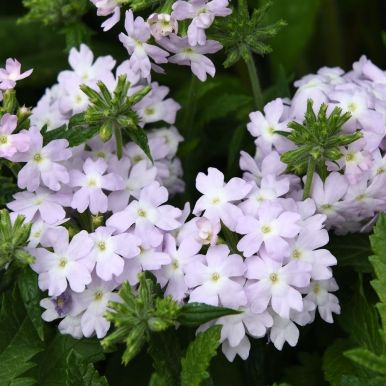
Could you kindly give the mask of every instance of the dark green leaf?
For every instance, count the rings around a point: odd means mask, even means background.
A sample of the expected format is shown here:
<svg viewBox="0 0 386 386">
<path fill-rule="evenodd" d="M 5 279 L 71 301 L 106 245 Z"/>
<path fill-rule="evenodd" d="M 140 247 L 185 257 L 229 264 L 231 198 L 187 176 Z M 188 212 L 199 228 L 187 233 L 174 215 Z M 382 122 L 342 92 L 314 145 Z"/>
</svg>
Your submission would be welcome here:
<svg viewBox="0 0 386 386">
<path fill-rule="evenodd" d="M 185 357 L 181 361 L 182 366 L 181 377 L 181 386 L 200 386 L 201 382 L 209 377 L 208 369 L 211 359 L 216 355 L 217 349 L 220 343 L 221 326 L 214 326 L 199 334 L 191 344 L 188 347 Z"/>
</svg>

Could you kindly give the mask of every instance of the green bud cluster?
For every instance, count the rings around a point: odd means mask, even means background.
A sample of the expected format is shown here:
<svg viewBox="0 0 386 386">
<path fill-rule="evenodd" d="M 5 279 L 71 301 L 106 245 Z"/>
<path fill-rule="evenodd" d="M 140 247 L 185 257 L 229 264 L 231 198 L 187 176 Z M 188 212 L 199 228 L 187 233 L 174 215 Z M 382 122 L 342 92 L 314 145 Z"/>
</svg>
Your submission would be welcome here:
<svg viewBox="0 0 386 386">
<path fill-rule="evenodd" d="M 335 107 L 329 116 L 327 115 L 328 105 L 322 104 L 317 115 L 313 109 L 313 102 L 310 98 L 307 102 L 307 108 L 303 124 L 293 121 L 287 125 L 292 131 L 277 131 L 277 133 L 284 136 L 295 144 L 296 148 L 281 155 L 281 160 L 288 165 L 288 171 L 295 173 L 301 176 L 307 173 L 307 178 L 304 193 L 304 198 L 308 197 L 311 186 L 312 178 L 314 171 L 317 171 L 323 180 L 327 175 L 327 170 L 326 161 L 337 162 L 342 156 L 341 147 L 348 145 L 362 137 L 362 134 L 358 131 L 351 134 L 346 134 L 342 132 L 342 126 L 351 118 L 351 114 L 348 112 L 343 113 L 341 108 Z"/>
<path fill-rule="evenodd" d="M 9 264 L 15 262 L 19 265 L 31 264 L 35 261 L 33 257 L 25 251 L 25 247 L 29 238 L 32 224 L 24 224 L 24 217 L 20 215 L 17 216 L 13 224 L 10 218 L 10 216 L 7 210 L 4 209 L 0 211 L 0 269 L 2 269 Z"/>
<path fill-rule="evenodd" d="M 239 5 L 237 9 L 234 9 L 232 14 L 225 18 L 217 18 L 213 30 L 213 37 L 221 43 L 227 53 L 227 57 L 224 63 L 225 68 L 232 66 L 242 58 L 246 63 L 250 60 L 249 56 L 251 52 L 262 55 L 269 53 L 273 51 L 267 42 L 267 40 L 277 35 L 281 28 L 286 25 L 286 21 L 280 20 L 272 24 L 265 24 L 264 19 L 273 2 L 269 1 L 259 8 L 254 10 L 251 15 L 248 9 L 247 0 L 239 0 Z"/>
<path fill-rule="evenodd" d="M 111 94 L 103 82 L 98 82 L 99 93 L 86 85 L 81 85 L 81 90 L 89 97 L 90 105 L 81 118 L 80 125 L 87 125 L 91 127 L 97 127 L 99 131 L 99 135 L 102 140 L 106 142 L 114 135 L 116 140 L 118 158 L 122 157 L 122 131 L 134 142 L 139 145 L 151 160 L 151 156 L 145 131 L 139 125 L 139 119 L 132 107 L 141 100 L 144 96 L 150 92 L 151 86 L 145 86 L 132 95 L 128 96 L 130 85 L 125 76 L 121 75 L 118 79 L 116 88 Z"/>
</svg>

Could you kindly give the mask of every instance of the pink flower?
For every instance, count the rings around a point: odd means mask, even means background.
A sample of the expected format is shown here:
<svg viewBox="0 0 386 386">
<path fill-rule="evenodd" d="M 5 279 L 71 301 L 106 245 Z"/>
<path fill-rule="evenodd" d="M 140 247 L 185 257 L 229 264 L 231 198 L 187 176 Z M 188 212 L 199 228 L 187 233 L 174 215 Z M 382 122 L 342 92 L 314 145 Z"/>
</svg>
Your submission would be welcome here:
<svg viewBox="0 0 386 386">
<path fill-rule="evenodd" d="M 27 77 L 32 73 L 32 69 L 28 70 L 21 74 L 21 65 L 16 59 L 8 58 L 6 61 L 6 65 L 5 69 L 0 67 L 0 90 L 13 89 L 16 85 L 16 81 L 23 79 Z"/>
<path fill-rule="evenodd" d="M 59 161 L 67 160 L 71 157 L 72 153 L 68 146 L 68 141 L 64 139 L 53 140 L 43 147 L 43 137 L 37 128 L 31 127 L 29 131 L 27 132 L 30 138 L 30 146 L 27 152 L 22 153 L 18 153 L 16 157 L 17 161 L 27 162 L 27 164 L 22 168 L 18 174 L 18 186 L 23 189 L 25 188 L 29 191 L 35 191 L 39 186 L 41 181 L 45 185 L 52 190 L 57 191 L 61 189 L 62 184 L 69 184 L 69 174 L 66 168 Z"/>
<path fill-rule="evenodd" d="M 83 169 L 84 173 L 78 170 L 71 170 L 70 175 L 71 179 L 70 184 L 74 187 L 80 187 L 80 189 L 75 192 L 70 206 L 82 213 L 88 208 L 89 208 L 92 214 L 105 213 L 108 208 L 108 199 L 103 190 L 104 189 L 112 191 L 123 189 L 123 181 L 121 177 L 113 173 L 106 174 L 107 169 L 107 165 L 105 161 L 101 159 L 94 161 L 92 159 L 88 158 L 83 165 Z"/>
<path fill-rule="evenodd" d="M 246 267 L 241 256 L 235 254 L 229 255 L 230 249 L 225 245 L 219 245 L 208 248 L 206 255 L 199 255 L 200 260 L 195 261 L 187 266 L 185 279 L 186 283 L 191 290 L 189 302 L 201 302 L 217 306 L 220 304 L 227 307 L 236 308 L 246 304 L 247 300 L 244 290 L 240 281 L 245 273 Z"/>
<path fill-rule="evenodd" d="M 280 205 L 267 202 L 258 208 L 256 218 L 251 216 L 246 216 L 239 218 L 236 228 L 236 232 L 245 235 L 238 243 L 237 247 L 247 257 L 251 256 L 259 251 L 263 244 L 267 252 L 275 258 L 280 260 L 289 254 L 289 245 L 286 239 L 295 237 L 299 233 L 300 229 L 298 222 L 300 219 L 300 215 L 294 212 L 284 211 Z"/>
<path fill-rule="evenodd" d="M 17 126 L 17 117 L 8 113 L 3 115 L 0 121 L 0 157 L 3 157 L 12 160 L 14 155 L 19 152 L 25 152 L 29 150 L 30 144 L 30 139 L 27 134 L 23 133 L 12 134 Z"/>
<path fill-rule="evenodd" d="M 196 180 L 196 189 L 204 195 L 197 201 L 193 211 L 196 216 L 204 212 L 203 216 L 214 222 L 222 221 L 229 229 L 234 230 L 238 219 L 242 216 L 242 211 L 234 203 L 244 198 L 250 190 L 251 186 L 243 180 L 239 178 L 232 178 L 228 183 L 224 183 L 224 175 L 218 169 L 212 168 L 208 168 L 208 174 L 199 173 Z"/>
<path fill-rule="evenodd" d="M 170 205 L 161 205 L 168 200 L 168 193 L 166 188 L 160 186 L 158 182 L 154 182 L 143 189 L 140 194 L 139 199 L 131 202 L 125 210 L 113 214 L 107 221 L 107 225 L 115 228 L 120 232 L 124 232 L 134 225 L 135 234 L 143 240 L 146 240 L 151 246 L 156 247 L 162 243 L 163 237 L 162 231 L 168 231 L 176 229 L 181 223 L 176 219 L 182 214 L 180 210 Z"/>
<path fill-rule="evenodd" d="M 86 231 L 81 231 L 73 237 L 69 243 L 69 236 L 58 238 L 53 244 L 53 253 L 43 248 L 39 248 L 32 250 L 32 254 L 36 257 L 36 262 L 31 266 L 35 271 L 39 273 L 39 287 L 43 290 L 48 290 L 49 296 L 58 296 L 66 290 L 68 284 L 73 291 L 78 292 L 84 291 L 86 285 L 91 282 L 91 277 L 87 258 L 93 246 L 93 242 Z"/>
</svg>

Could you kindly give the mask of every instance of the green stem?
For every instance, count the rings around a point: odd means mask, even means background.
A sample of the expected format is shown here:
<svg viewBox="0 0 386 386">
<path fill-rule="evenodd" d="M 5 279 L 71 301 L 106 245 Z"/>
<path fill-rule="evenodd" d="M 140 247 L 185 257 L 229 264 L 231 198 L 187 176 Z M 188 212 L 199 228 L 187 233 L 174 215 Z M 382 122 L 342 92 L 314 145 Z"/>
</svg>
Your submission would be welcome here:
<svg viewBox="0 0 386 386">
<path fill-rule="evenodd" d="M 264 106 L 262 92 L 260 82 L 259 80 L 257 71 L 252 53 L 248 50 L 248 54 L 246 58 L 244 58 L 245 62 L 247 66 L 250 80 L 252 88 L 254 98 L 254 102 L 255 106 L 258 110 L 262 110 Z"/>
<path fill-rule="evenodd" d="M 186 112 L 184 116 L 183 124 L 183 128 L 186 134 L 186 140 L 191 139 L 192 135 L 193 124 L 194 118 L 196 112 L 197 104 L 197 89 L 198 81 L 196 77 L 192 74 L 187 100 L 187 102 L 185 110 Z"/>
<path fill-rule="evenodd" d="M 114 131 L 115 135 L 116 143 L 116 148 L 118 160 L 122 158 L 123 150 L 123 142 L 121 129 L 119 127 L 115 127 Z"/>
<path fill-rule="evenodd" d="M 313 175 L 315 171 L 316 164 L 316 160 L 312 157 L 311 156 L 308 162 L 307 172 L 306 179 L 305 188 L 304 186 L 303 200 L 304 200 L 310 196 L 310 194 L 312 183 Z"/>
</svg>

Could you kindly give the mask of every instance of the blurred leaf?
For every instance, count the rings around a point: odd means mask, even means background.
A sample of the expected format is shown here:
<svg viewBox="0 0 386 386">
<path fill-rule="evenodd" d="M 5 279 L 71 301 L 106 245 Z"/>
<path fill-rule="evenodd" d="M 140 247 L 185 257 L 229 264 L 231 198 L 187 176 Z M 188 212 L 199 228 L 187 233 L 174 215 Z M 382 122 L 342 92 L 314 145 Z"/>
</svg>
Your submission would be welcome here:
<svg viewBox="0 0 386 386">
<path fill-rule="evenodd" d="M 381 377 L 369 378 L 359 378 L 354 376 L 350 376 L 344 375 L 342 378 L 341 382 L 341 386 L 384 386 L 385 384 L 385 378 Z"/>
<path fill-rule="evenodd" d="M 99 374 L 94 368 L 93 364 L 85 362 L 80 355 L 75 352 L 72 349 L 67 357 L 66 364 L 66 386 L 108 386 L 108 383 L 105 377 L 99 375 Z"/>
<path fill-rule="evenodd" d="M 199 386 L 203 380 L 207 379 L 209 375 L 207 371 L 211 360 L 216 354 L 217 349 L 220 343 L 220 338 L 221 326 L 214 326 L 199 334 L 191 344 L 188 347 L 185 357 L 181 361 L 182 365 L 181 378 L 181 386 Z"/>
<path fill-rule="evenodd" d="M 309 41 L 314 31 L 315 21 L 321 2 L 320 0 L 300 0 L 284 1 L 276 0 L 273 4 L 268 13 L 266 18 L 268 22 L 274 22 L 282 17 L 288 24 L 284 32 L 274 36 L 271 40 L 271 46 L 273 51 L 270 57 L 275 73 L 279 72 L 279 66 L 283 65 L 287 74 L 293 71 Z M 261 5 L 266 0 L 260 0 Z"/>
<path fill-rule="evenodd" d="M 386 355 L 381 355 L 379 356 L 375 354 L 367 349 L 360 347 L 362 348 L 355 348 L 344 352 L 344 355 L 353 361 L 361 366 L 366 368 L 370 370 L 381 374 L 386 375 Z"/>
<path fill-rule="evenodd" d="M 38 281 L 37 274 L 33 270 L 28 267 L 21 272 L 18 277 L 18 285 L 21 297 L 25 307 L 28 315 L 40 339 L 44 341 L 44 327 L 42 317 L 41 319 L 42 310 L 39 304 L 41 299 L 42 292 L 40 290 L 38 286 Z"/>
<path fill-rule="evenodd" d="M 0 313 L 0 379 L 2 385 L 34 384 L 32 379 L 24 377 L 18 378 L 36 365 L 31 359 L 43 349 L 42 345 L 30 320 L 26 314 L 23 304 L 17 289 L 12 292 L 10 291 L 3 295 Z"/>
</svg>

